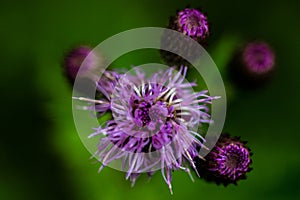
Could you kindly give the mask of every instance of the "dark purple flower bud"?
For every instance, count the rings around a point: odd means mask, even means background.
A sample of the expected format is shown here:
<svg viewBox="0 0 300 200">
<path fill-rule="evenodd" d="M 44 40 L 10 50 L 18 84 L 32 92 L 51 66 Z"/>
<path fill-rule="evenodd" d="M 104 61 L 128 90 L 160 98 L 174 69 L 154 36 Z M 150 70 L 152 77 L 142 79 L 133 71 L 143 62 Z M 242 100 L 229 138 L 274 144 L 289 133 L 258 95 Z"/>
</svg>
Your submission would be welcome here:
<svg viewBox="0 0 300 200">
<path fill-rule="evenodd" d="M 199 44 L 204 45 L 206 44 L 209 35 L 210 35 L 208 22 L 207 18 L 205 14 L 199 10 L 194 8 L 186 8 L 177 12 L 176 16 L 170 18 L 170 21 L 168 27 L 169 28 L 179 32 L 183 34 L 182 36 L 187 36 L 198 42 Z M 195 61 L 199 55 L 194 51 L 193 44 L 186 39 L 188 38 L 182 37 L 178 38 L 178 34 L 173 34 L 168 32 L 168 33 L 163 34 L 161 42 L 161 47 L 168 47 L 179 52 L 185 52 L 184 54 L 189 56 L 189 61 Z M 173 53 L 161 50 L 161 56 L 164 61 L 169 65 L 179 65 L 177 66 L 184 65 L 188 66 L 191 64 L 178 55 Z"/>
<path fill-rule="evenodd" d="M 208 21 L 206 15 L 202 12 L 196 9 L 192 8 L 186 8 L 183 10 L 178 12 L 174 19 L 170 23 L 170 27 L 196 40 L 201 43 L 201 42 L 206 40 L 206 39 L 209 35 L 209 28 Z"/>
<path fill-rule="evenodd" d="M 239 50 L 233 58 L 231 65 L 232 70 L 231 74 L 234 80 L 241 86 L 253 88 L 262 85 L 262 83 L 266 82 L 272 73 L 274 69 L 275 63 L 275 55 L 272 49 L 266 42 L 259 41 L 255 41 L 246 44 Z"/>
<path fill-rule="evenodd" d="M 205 180 L 214 182 L 218 184 L 222 184 L 226 186 L 231 183 L 236 184 L 240 180 L 246 178 L 246 173 L 252 170 L 249 166 L 252 162 L 251 157 L 252 154 L 249 148 L 245 146 L 246 142 L 241 141 L 239 137 L 232 137 L 227 134 L 222 134 L 217 143 L 212 150 L 205 156 L 205 160 L 197 160 L 196 164 L 198 171 Z"/>
<path fill-rule="evenodd" d="M 243 51 L 242 59 L 245 66 L 250 73 L 261 74 L 267 73 L 271 70 L 273 69 L 275 62 L 275 56 L 272 50 L 267 43 L 263 42 L 255 42 L 251 43 L 248 43 L 245 47 Z"/>
<path fill-rule="evenodd" d="M 85 77 L 85 78 L 92 75 L 93 70 L 95 70 L 99 65 L 99 60 L 100 60 L 99 56 L 94 53 L 90 47 L 86 46 L 79 46 L 75 48 L 74 48 L 68 52 L 64 60 L 64 70 L 67 76 L 70 80 L 73 83 L 77 76 L 77 75 L 81 77 Z M 79 70 L 80 69 L 81 69 L 80 74 L 78 74 Z M 86 61 L 83 63 L 84 59 Z"/>
</svg>

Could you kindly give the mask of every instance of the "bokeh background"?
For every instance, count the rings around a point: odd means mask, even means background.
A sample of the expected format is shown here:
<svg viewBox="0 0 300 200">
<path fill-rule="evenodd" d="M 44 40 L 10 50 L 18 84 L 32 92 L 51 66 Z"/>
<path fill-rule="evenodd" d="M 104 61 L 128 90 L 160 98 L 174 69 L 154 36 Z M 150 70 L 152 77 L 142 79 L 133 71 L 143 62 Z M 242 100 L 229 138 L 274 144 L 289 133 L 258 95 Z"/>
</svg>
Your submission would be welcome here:
<svg viewBox="0 0 300 200">
<path fill-rule="evenodd" d="M 299 129 L 300 100 L 299 87 L 300 62 L 299 58 L 300 38 L 300 1 L 275 1 L 255 0 L 239 1 L 229 0 L 225 1 L 213 0 L 165 0 L 161 1 L 153 0 L 98 0 L 76 1 L 72 0 L 34 1 L 17 1 L 2 0 L 0 4 L 1 42 L 0 54 L 1 58 L 1 113 L 0 166 L 0 199 L 79 199 L 99 200 L 104 199 L 229 199 L 299 199 L 300 160 Z M 65 52 L 73 46 L 80 44 L 89 44 L 94 46 L 112 35 L 132 28 L 150 26 L 165 27 L 171 15 L 186 6 L 200 7 L 207 12 L 211 25 L 212 35 L 207 49 L 223 73 L 234 48 L 243 41 L 250 39 L 263 39 L 272 45 L 277 55 L 277 69 L 270 83 L 258 90 L 246 90 L 236 89 L 227 81 L 227 91 L 230 98 L 224 131 L 240 136 L 247 141 L 253 152 L 253 170 L 248 176 L 247 180 L 239 182 L 238 186 L 231 185 L 227 187 L 219 186 L 198 179 L 193 183 L 185 172 L 175 172 L 173 180 L 174 196 L 170 195 L 169 191 L 160 174 L 156 174 L 149 182 L 145 175 L 137 181 L 135 187 L 131 188 L 123 173 L 106 167 L 99 175 L 97 171 L 100 164 L 90 159 L 90 155 L 81 142 L 74 126 L 71 107 L 71 87 L 63 75 L 61 64 Z M 159 61 L 158 54 L 141 52 L 127 57 L 117 63 L 124 66 Z"/>
</svg>

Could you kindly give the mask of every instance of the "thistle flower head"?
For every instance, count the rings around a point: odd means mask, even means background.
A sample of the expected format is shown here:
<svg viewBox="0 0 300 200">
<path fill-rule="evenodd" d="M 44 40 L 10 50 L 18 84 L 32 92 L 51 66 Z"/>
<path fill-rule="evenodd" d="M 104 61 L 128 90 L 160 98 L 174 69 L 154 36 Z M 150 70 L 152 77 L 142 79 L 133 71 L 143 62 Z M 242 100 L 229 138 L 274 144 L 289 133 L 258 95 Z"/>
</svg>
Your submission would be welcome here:
<svg viewBox="0 0 300 200">
<path fill-rule="evenodd" d="M 258 88 L 264 85 L 270 78 L 273 73 L 275 66 L 275 54 L 271 48 L 266 42 L 258 41 L 254 41 L 248 43 L 241 48 L 237 50 L 231 61 L 230 66 L 230 75 L 232 79 L 239 87 L 251 89 Z"/>
<path fill-rule="evenodd" d="M 275 56 L 272 50 L 268 44 L 264 42 L 252 42 L 247 44 L 243 50 L 242 56 L 242 60 L 245 66 L 249 72 L 257 74 L 263 74 L 268 72 L 273 69 L 275 61 Z"/>
<path fill-rule="evenodd" d="M 180 65 L 190 66 L 192 62 L 196 61 L 199 58 L 198 51 L 195 50 L 194 42 L 191 42 L 191 39 L 197 42 L 202 45 L 206 44 L 209 34 L 209 27 L 207 18 L 205 14 L 198 10 L 193 8 L 186 8 L 177 12 L 176 16 L 170 18 L 168 28 L 176 31 L 165 31 L 161 39 L 161 47 L 160 53 L 162 58 L 166 63 L 168 65 L 173 66 L 171 65 L 182 66 Z M 175 53 L 163 50 L 167 48 L 177 52 L 175 55 Z M 183 33 L 178 35 L 178 32 Z M 184 55 L 184 57 L 180 56 Z"/>
<path fill-rule="evenodd" d="M 171 68 L 164 72 L 159 72 L 152 74 L 148 79 L 143 71 L 136 70 L 134 75 L 125 74 L 119 77 L 117 83 L 111 84 L 115 86 L 110 96 L 104 99 L 90 100 L 90 102 L 97 101 L 100 107 L 102 102 L 106 102 L 106 108 L 112 112 L 112 119 L 107 122 L 105 126 L 96 128 L 94 133 L 90 137 L 101 135 L 98 146 L 97 156 L 102 163 L 102 168 L 115 160 L 121 160 L 122 164 L 122 169 L 127 172 L 126 177 L 134 183 L 141 172 L 151 172 L 151 174 L 160 169 L 163 177 L 172 192 L 171 184 L 172 176 L 172 171 L 180 169 L 190 173 L 188 166 L 192 166 L 196 170 L 193 159 L 197 154 L 197 149 L 203 146 L 203 138 L 192 128 L 196 126 L 200 126 L 204 123 L 210 123 L 209 107 L 208 106 L 215 98 L 207 95 L 207 91 L 203 91 L 195 93 L 190 87 L 197 84 L 184 82 L 184 78 L 187 71 L 187 67 L 181 67 L 178 72 Z"/>
<path fill-rule="evenodd" d="M 205 157 L 205 161 L 199 161 L 198 166 L 199 171 L 203 173 L 205 179 L 209 181 L 213 181 L 218 184 L 223 183 L 225 186 L 231 183 L 235 184 L 241 179 L 246 179 L 246 173 L 250 171 L 251 158 L 252 152 L 251 154 L 250 149 L 245 146 L 245 142 L 241 141 L 238 137 L 231 137 L 227 134 L 225 134 L 220 137 L 218 142 L 209 154 Z"/>
<path fill-rule="evenodd" d="M 94 69 L 99 65 L 99 59 L 98 55 L 95 54 L 90 47 L 86 46 L 79 46 L 75 48 L 74 48 L 69 51 L 65 57 L 64 62 L 64 68 L 66 75 L 73 83 L 79 72 L 79 68 L 80 70 L 81 68 L 79 76 L 84 77 L 85 77 L 91 74 Z M 83 63 L 84 59 L 86 61 Z"/>
<path fill-rule="evenodd" d="M 209 34 L 209 29 L 207 17 L 200 11 L 196 9 L 192 8 L 185 8 L 185 9 L 178 12 L 175 18 L 174 28 L 178 31 L 200 42 L 205 40 Z"/>
</svg>

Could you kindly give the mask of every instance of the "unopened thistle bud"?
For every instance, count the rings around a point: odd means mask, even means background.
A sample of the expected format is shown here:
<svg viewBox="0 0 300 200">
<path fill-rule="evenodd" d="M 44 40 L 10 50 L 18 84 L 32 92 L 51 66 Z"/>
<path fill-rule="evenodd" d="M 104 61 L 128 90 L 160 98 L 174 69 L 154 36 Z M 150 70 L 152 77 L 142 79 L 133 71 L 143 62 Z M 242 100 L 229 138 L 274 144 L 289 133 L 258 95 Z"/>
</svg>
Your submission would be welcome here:
<svg viewBox="0 0 300 200">
<path fill-rule="evenodd" d="M 186 36 L 191 38 L 203 46 L 205 44 L 209 35 L 209 27 L 207 18 L 205 14 L 198 9 L 190 8 L 186 8 L 177 12 L 176 16 L 170 18 L 170 22 L 169 23 L 168 28 L 179 32 Z M 167 46 L 172 48 L 181 52 L 186 52 L 183 54 L 189 55 L 191 61 L 197 60 L 197 54 L 192 47 L 192 45 L 185 37 L 179 38 L 177 34 L 164 34 L 162 38 L 161 46 Z M 185 59 L 173 53 L 162 50 L 161 53 L 162 59 L 169 65 L 191 65 Z"/>
<path fill-rule="evenodd" d="M 218 141 L 212 150 L 205 156 L 205 160 L 197 160 L 196 164 L 198 171 L 204 179 L 210 182 L 214 182 L 219 185 L 222 184 L 226 186 L 231 183 L 235 184 L 242 179 L 246 179 L 246 173 L 252 170 L 249 166 L 252 162 L 251 157 L 252 153 L 248 147 L 245 146 L 246 142 L 241 141 L 239 137 L 232 137 L 227 134 L 222 134 Z"/>
<path fill-rule="evenodd" d="M 99 65 L 99 60 L 100 60 L 99 56 L 94 53 L 90 47 L 86 46 L 78 46 L 69 51 L 65 57 L 64 62 L 64 70 L 66 75 L 72 83 L 73 82 L 74 82 L 77 76 L 82 77 L 87 77 L 92 74 L 93 70 L 95 70 Z M 78 74 L 79 70 L 80 68 L 80 74 Z"/>
<path fill-rule="evenodd" d="M 275 63 L 275 55 L 272 49 L 266 42 L 259 41 L 255 41 L 246 44 L 239 50 L 233 58 L 231 65 L 231 75 L 234 81 L 240 86 L 244 86 L 252 88 L 259 86 L 263 83 L 267 81 L 274 69 Z"/>
</svg>

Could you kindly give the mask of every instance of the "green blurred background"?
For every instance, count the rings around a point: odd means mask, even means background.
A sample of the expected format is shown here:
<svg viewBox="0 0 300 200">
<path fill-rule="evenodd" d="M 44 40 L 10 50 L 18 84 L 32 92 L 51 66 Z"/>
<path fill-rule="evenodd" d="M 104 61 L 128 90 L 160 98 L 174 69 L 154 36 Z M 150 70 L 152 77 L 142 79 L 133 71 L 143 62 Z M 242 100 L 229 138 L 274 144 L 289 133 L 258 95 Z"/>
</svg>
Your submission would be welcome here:
<svg viewBox="0 0 300 200">
<path fill-rule="evenodd" d="M 300 1 L 278 1 L 250 0 L 245 1 L 189 0 L 142 0 L 117 0 L 101 1 L 97 0 L 77 1 L 72 0 L 34 1 L 16 1 L 2 0 L 0 4 L 1 40 L 1 114 L 2 118 L 0 148 L 0 199 L 87 199 L 91 200 L 112 199 L 260 199 L 300 199 L 299 189 L 300 169 L 299 121 L 300 107 L 299 80 L 300 66 L 299 58 L 300 36 Z M 234 47 L 246 39 L 264 39 L 272 45 L 277 55 L 277 69 L 272 81 L 262 89 L 253 91 L 234 90 L 229 83 L 227 90 L 230 97 L 226 122 L 224 130 L 249 141 L 249 145 L 254 153 L 253 160 L 253 170 L 246 181 L 242 181 L 236 186 L 225 187 L 207 183 L 198 179 L 193 183 L 185 172 L 175 172 L 173 180 L 174 196 L 170 195 L 168 188 L 158 172 L 149 182 L 145 176 L 138 179 L 135 187 L 131 188 L 123 173 L 106 167 L 99 175 L 97 171 L 99 164 L 89 159 L 90 155 L 79 139 L 73 123 L 71 105 L 71 88 L 62 73 L 61 62 L 64 54 L 71 47 L 77 44 L 89 44 L 94 46 L 114 34 L 133 28 L 150 26 L 165 27 L 170 16 L 174 15 L 176 10 L 183 8 L 189 4 L 193 7 L 200 7 L 208 13 L 212 34 L 208 50 L 222 71 Z M 158 60 L 144 54 L 140 56 L 133 56 L 132 60 L 124 59 L 123 64 L 138 64 Z"/>
</svg>

